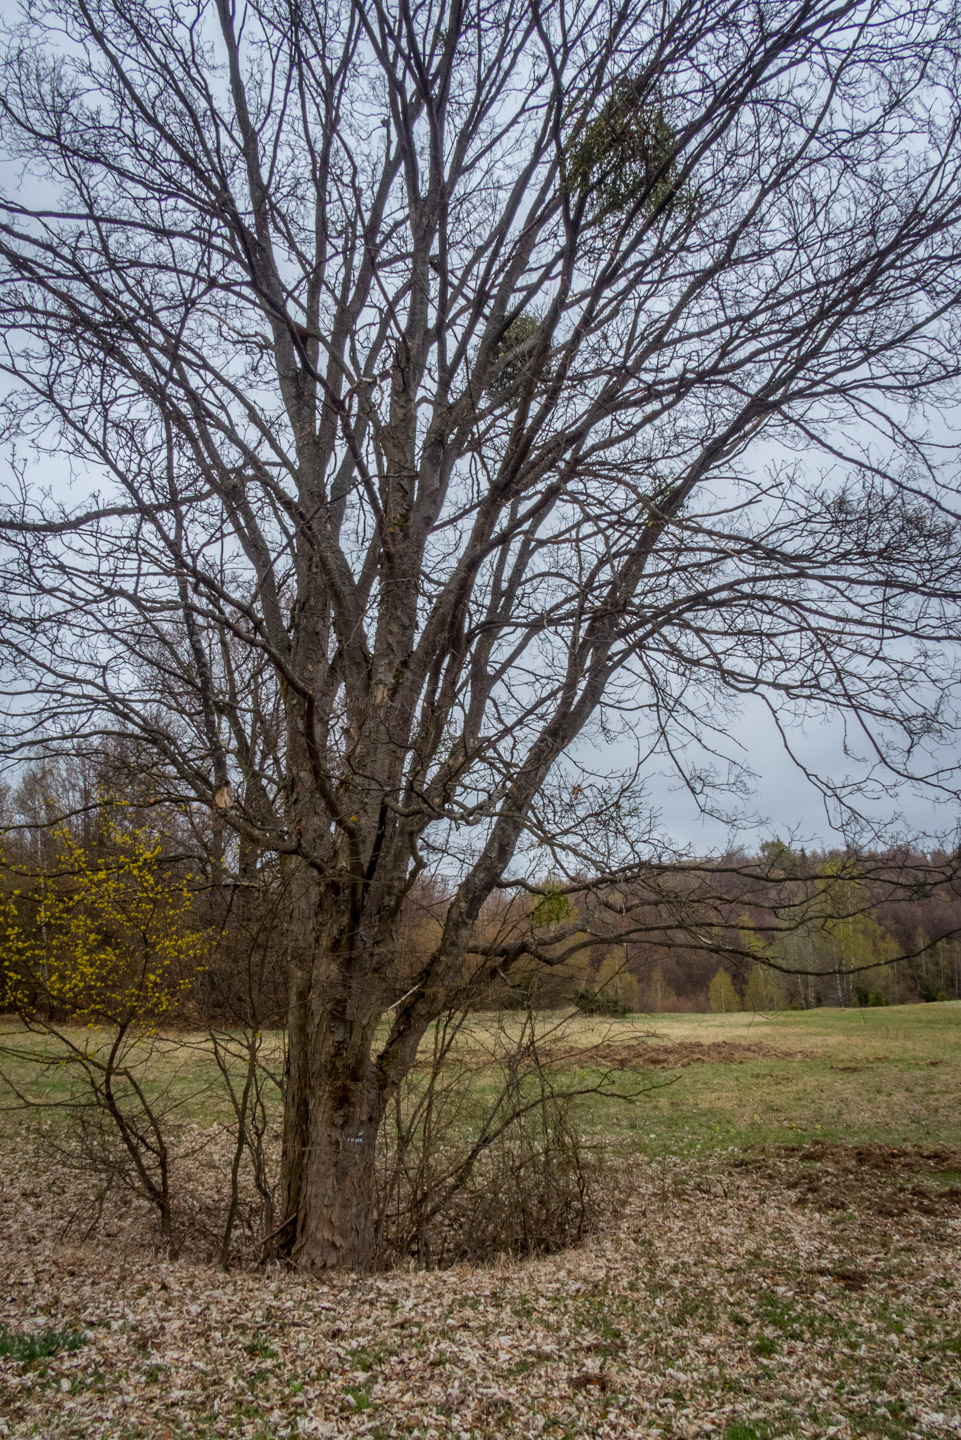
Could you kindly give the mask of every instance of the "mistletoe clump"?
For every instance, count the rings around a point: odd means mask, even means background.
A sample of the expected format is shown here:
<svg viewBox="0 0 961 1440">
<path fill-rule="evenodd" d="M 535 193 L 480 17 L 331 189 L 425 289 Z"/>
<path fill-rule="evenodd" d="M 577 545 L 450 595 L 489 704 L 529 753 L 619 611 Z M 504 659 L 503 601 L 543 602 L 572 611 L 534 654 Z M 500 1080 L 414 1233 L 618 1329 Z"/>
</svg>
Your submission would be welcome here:
<svg viewBox="0 0 961 1440">
<path fill-rule="evenodd" d="M 519 389 L 530 364 L 533 348 L 530 344 L 542 323 L 540 317 L 531 313 L 521 313 L 506 328 L 494 353 L 495 371 L 486 388 L 489 396 L 496 400 L 504 400 L 515 394 Z"/>
<path fill-rule="evenodd" d="M 564 186 L 569 196 L 585 200 L 591 220 L 597 222 L 623 213 L 640 203 L 645 213 L 672 207 L 680 192 L 675 161 L 676 135 L 659 104 L 639 93 L 637 83 L 625 77 L 620 80 L 611 96 L 595 119 L 577 128 L 564 149 Z"/>
</svg>

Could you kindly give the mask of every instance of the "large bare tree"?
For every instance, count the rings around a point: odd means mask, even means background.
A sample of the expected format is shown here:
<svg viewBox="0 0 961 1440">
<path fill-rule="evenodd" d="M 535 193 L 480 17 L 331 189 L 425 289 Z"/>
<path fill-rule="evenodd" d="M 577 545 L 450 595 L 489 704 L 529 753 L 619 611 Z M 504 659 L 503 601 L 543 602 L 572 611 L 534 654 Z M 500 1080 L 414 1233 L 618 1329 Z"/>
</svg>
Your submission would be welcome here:
<svg viewBox="0 0 961 1440">
<path fill-rule="evenodd" d="M 9 455 L 4 612 L 12 755 L 134 735 L 160 795 L 211 806 L 246 849 L 285 856 L 290 1012 L 283 1166 L 284 1248 L 303 1267 L 364 1266 L 371 1254 L 371 1181 L 379 1124 L 429 1025 L 469 966 L 505 967 L 538 948 L 538 934 L 478 949 L 478 917 L 498 887 L 553 871 L 628 874 L 647 854 L 638 766 L 615 783 L 569 766 L 621 728 L 636 737 L 640 761 L 724 731 L 727 697 L 760 691 L 783 723 L 805 703 L 842 709 L 892 774 L 948 722 L 959 541 L 929 430 L 931 405 L 953 403 L 957 374 L 961 160 L 957 23 L 951 0 L 635 0 L 187 0 L 31 0 L 8 32 L 2 103 L 2 305 Z M 403 899 L 425 867 L 447 876 L 441 939 L 411 987 L 399 995 L 393 957 Z"/>
</svg>

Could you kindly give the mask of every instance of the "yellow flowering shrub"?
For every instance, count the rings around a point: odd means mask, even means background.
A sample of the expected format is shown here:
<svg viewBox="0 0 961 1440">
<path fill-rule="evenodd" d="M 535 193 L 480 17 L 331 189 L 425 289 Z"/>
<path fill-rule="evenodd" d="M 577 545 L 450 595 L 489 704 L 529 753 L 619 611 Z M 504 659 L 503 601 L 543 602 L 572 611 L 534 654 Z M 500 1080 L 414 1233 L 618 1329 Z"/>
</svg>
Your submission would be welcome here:
<svg viewBox="0 0 961 1440">
<path fill-rule="evenodd" d="M 81 1024 L 151 1027 L 167 1013 L 204 964 L 207 942 L 204 932 L 191 926 L 190 876 L 174 875 L 161 863 L 161 846 L 145 829 L 123 824 L 123 806 L 118 801 L 94 856 L 63 827 L 56 832 L 57 850 L 55 864 L 10 886 L 13 871 L 0 856 L 9 884 L 0 898 L 0 973 L 5 1007 L 16 1009 L 27 1021 L 42 1012 L 55 1012 Z"/>
</svg>

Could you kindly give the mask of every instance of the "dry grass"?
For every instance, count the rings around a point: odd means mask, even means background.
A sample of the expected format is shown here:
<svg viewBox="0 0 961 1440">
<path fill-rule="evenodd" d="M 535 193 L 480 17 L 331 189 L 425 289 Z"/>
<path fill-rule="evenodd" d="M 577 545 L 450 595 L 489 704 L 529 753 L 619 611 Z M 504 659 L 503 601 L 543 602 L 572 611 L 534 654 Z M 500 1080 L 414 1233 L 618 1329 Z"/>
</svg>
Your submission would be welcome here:
<svg viewBox="0 0 961 1440">
<path fill-rule="evenodd" d="M 824 1010 L 773 1015 L 663 1015 L 644 1023 L 621 1022 L 616 1040 L 623 1049 L 636 1044 L 639 1060 L 650 1054 L 651 1075 L 675 1082 L 651 1093 L 624 1115 L 609 1111 L 601 1122 L 630 1149 L 640 1149 L 651 1155 L 705 1155 L 748 1144 L 804 1143 L 811 1140 L 961 1147 L 961 1003 L 858 1010 Z M 603 1038 L 584 1027 L 585 1044 L 610 1045 L 610 1033 Z"/>
<path fill-rule="evenodd" d="M 546 1014 L 539 1019 L 540 1042 L 546 1052 L 563 1056 L 571 1068 L 648 1070 L 659 1083 L 673 1078 L 673 1084 L 649 1094 L 637 1107 L 638 1123 L 625 1125 L 633 1146 L 643 1150 L 684 1147 L 810 1137 L 961 1145 L 961 1002 L 882 1008 L 755 1014 L 635 1016 L 615 1021 L 572 1014 Z M 154 1085 L 171 1087 L 186 1120 L 202 1122 L 215 1116 L 220 1081 L 201 1035 L 159 1036 L 149 1062 Z M 523 1024 L 519 1016 L 482 1014 L 470 1019 L 454 1054 L 472 1059 L 481 1073 L 492 1057 L 504 1052 L 503 1038 Z M 38 1096 L 53 1100 L 63 1092 L 64 1078 L 55 1066 L 40 1074 L 21 1064 L 12 1068 L 19 1081 L 34 1085 Z M 625 1127 L 615 1111 L 596 1108 L 590 1125 L 620 1137 Z M 268 1039 L 268 1051 L 280 1065 L 280 1036 Z M 0 1023 L 0 1042 L 16 1033 L 9 1021 Z M 32 1036 L 25 1045 L 37 1047 L 42 1043 Z"/>
</svg>

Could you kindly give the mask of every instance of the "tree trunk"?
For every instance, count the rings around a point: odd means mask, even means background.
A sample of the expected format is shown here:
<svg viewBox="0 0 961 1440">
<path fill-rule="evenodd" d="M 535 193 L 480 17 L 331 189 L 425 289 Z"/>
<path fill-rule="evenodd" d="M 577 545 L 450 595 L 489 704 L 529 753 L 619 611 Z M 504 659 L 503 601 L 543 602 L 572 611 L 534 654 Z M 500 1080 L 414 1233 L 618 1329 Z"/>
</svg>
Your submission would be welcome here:
<svg viewBox="0 0 961 1440">
<path fill-rule="evenodd" d="M 318 1058 L 316 1081 L 310 1098 L 308 1139 L 300 1209 L 291 1256 L 300 1268 L 312 1271 L 335 1269 L 369 1270 L 375 1261 L 375 1166 L 377 1137 L 383 1112 L 370 1075 L 355 1076 L 330 1053 Z"/>
<path fill-rule="evenodd" d="M 308 1051 L 307 1039 L 311 975 L 318 888 L 309 875 L 301 876 L 295 873 L 290 884 L 291 907 L 286 929 L 288 984 L 287 1042 L 283 1100 L 280 1212 L 284 1220 L 274 1237 L 277 1253 L 289 1257 L 296 1239 L 297 1219 L 300 1211 L 308 1140 L 308 1100 L 310 1084 L 306 1066 Z"/>
<path fill-rule="evenodd" d="M 375 1260 L 375 1167 L 377 1140 L 384 1109 L 371 1056 L 369 1036 L 354 1046 L 345 1046 L 329 1033 L 311 1034 L 311 1027 L 303 1027 L 290 1038 L 291 1054 L 284 1119 L 283 1192 L 287 1221 L 280 1234 L 280 1249 L 301 1268 L 312 1272 L 333 1269 L 369 1270 Z"/>
<path fill-rule="evenodd" d="M 369 1269 L 375 1260 L 375 1166 L 377 1137 L 385 1106 L 372 1051 L 381 1006 L 380 987 L 372 971 L 371 950 L 351 923 L 343 897 L 311 885 L 294 905 L 291 920 L 291 968 L 281 1190 L 285 1222 L 278 1233 L 278 1250 L 304 1270 Z"/>
<path fill-rule="evenodd" d="M 280 1212 L 285 1220 L 275 1235 L 278 1253 L 289 1257 L 296 1239 L 297 1221 L 301 1205 L 308 1140 L 309 1106 L 309 1080 L 306 1067 L 307 1053 L 307 1008 L 309 1001 L 309 968 L 292 960 L 289 975 L 288 1030 L 283 1102 Z"/>
</svg>

